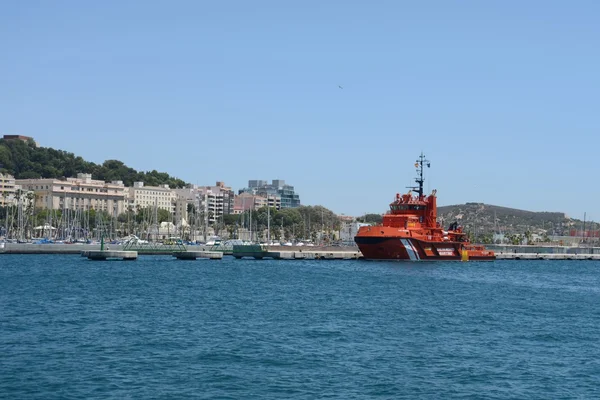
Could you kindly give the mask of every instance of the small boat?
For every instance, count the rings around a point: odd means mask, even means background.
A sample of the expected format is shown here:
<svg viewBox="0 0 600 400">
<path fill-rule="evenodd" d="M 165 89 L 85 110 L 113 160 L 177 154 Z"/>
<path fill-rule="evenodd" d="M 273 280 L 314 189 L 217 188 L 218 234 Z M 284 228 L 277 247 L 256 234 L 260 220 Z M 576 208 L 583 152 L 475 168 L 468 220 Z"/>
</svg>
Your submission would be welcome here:
<svg viewBox="0 0 600 400">
<path fill-rule="evenodd" d="M 219 246 L 221 243 L 221 238 L 218 236 L 211 236 L 207 242 L 204 244 L 207 246 Z"/>
<path fill-rule="evenodd" d="M 417 169 L 416 187 L 410 187 L 411 191 L 406 194 L 396 194 L 395 200 L 390 204 L 390 210 L 384 216 L 381 225 L 360 227 L 354 239 L 365 259 L 378 260 L 405 260 L 409 261 L 458 260 L 495 260 L 495 255 L 493 251 L 486 250 L 484 246 L 470 243 L 468 236 L 456 222 L 444 230 L 437 220 L 437 204 L 436 189 L 429 195 L 423 195 L 423 171 L 424 165 L 430 166 L 429 162 L 422 153 L 414 165 Z M 412 190 L 417 191 L 413 196 Z"/>
</svg>

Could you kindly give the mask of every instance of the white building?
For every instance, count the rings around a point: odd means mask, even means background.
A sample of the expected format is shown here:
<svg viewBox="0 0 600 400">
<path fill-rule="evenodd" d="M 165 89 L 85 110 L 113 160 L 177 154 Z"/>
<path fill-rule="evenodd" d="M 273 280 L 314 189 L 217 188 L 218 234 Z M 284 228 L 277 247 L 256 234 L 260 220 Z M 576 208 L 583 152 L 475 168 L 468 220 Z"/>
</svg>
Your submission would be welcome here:
<svg viewBox="0 0 600 400">
<path fill-rule="evenodd" d="M 174 190 L 170 189 L 168 185 L 152 186 L 145 186 L 143 182 L 134 182 L 134 186 L 127 188 L 128 196 L 127 207 L 135 212 L 140 209 L 145 208 L 153 208 L 155 207 L 169 211 L 170 213 L 174 213 L 175 209 L 175 204 L 176 194 Z"/>
<path fill-rule="evenodd" d="M 125 211 L 126 189 L 121 181 L 116 181 L 109 183 L 99 180 L 93 180 L 91 174 L 78 173 L 77 178 L 55 179 L 32 179 L 14 180 L 24 191 L 32 191 L 35 195 L 35 207 L 42 209 L 98 210 L 105 211 L 114 216 Z"/>
<path fill-rule="evenodd" d="M 10 175 L 6 174 L 0 174 L 0 206 L 5 207 L 3 206 L 11 205 L 15 204 L 15 199 L 16 185 L 14 177 Z"/>
<path fill-rule="evenodd" d="M 365 226 L 371 225 L 366 223 L 361 223 L 353 221 L 347 221 L 342 221 L 339 233 L 340 236 L 339 239 L 345 242 L 353 242 L 354 238 L 357 234 L 360 227 Z"/>
</svg>

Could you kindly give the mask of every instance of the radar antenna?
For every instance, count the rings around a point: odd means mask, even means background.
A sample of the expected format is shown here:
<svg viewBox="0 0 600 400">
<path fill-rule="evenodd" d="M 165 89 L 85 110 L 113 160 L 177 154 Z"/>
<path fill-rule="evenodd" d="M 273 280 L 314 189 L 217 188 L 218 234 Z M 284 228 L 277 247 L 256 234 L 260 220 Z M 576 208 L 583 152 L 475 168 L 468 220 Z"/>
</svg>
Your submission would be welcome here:
<svg viewBox="0 0 600 400">
<path fill-rule="evenodd" d="M 430 161 L 426 159 L 424 154 L 422 152 L 421 154 L 414 164 L 417 169 L 417 177 L 415 178 L 415 182 L 418 183 L 418 186 L 408 187 L 407 188 L 417 191 L 419 195 L 419 199 L 423 197 L 423 188 L 424 178 L 423 176 L 424 166 L 430 167 Z"/>
</svg>

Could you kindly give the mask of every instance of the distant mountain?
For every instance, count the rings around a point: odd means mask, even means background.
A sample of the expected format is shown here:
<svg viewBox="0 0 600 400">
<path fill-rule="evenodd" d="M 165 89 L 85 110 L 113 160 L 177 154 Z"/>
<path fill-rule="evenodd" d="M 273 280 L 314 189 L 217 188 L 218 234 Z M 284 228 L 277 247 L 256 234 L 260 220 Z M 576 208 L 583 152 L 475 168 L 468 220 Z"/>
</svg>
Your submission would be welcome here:
<svg viewBox="0 0 600 400">
<path fill-rule="evenodd" d="M 156 186 L 162 184 L 168 184 L 171 188 L 185 187 L 186 181 L 173 177 L 166 173 L 155 171 L 141 172 L 127 166 L 123 162 L 116 160 L 107 160 L 101 165 L 86 161 L 81 157 L 68 152 L 51 148 L 39 147 L 31 140 L 27 142 L 20 140 L 10 140 L 0 139 L 0 172 L 11 174 L 17 179 L 48 178 L 74 177 L 79 173 L 87 173 L 92 174 L 93 179 L 108 181 L 123 181 L 126 186 L 132 186 L 134 182 L 139 181 L 143 182 L 148 186 Z"/>
<path fill-rule="evenodd" d="M 501 232 L 506 234 L 517 233 L 521 234 L 527 231 L 534 233 L 546 233 L 550 235 L 568 235 L 571 229 L 581 229 L 581 221 L 569 218 L 564 213 L 556 212 L 535 212 L 479 203 L 468 203 L 460 205 L 438 206 L 438 220 L 446 227 L 456 221 L 468 231 L 476 230 L 481 233 Z M 589 224 L 585 229 L 593 229 Z M 596 230 L 599 224 L 594 224 Z"/>
</svg>

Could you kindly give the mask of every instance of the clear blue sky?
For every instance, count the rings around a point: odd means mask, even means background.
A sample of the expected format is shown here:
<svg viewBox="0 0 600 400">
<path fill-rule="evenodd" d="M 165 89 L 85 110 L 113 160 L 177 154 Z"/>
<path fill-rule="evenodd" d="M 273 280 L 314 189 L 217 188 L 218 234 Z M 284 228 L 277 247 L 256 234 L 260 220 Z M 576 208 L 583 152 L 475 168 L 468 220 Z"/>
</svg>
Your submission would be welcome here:
<svg viewBox="0 0 600 400">
<path fill-rule="evenodd" d="M 162 171 L 203 186 L 221 180 L 238 190 L 250 179 L 284 179 L 295 187 L 305 205 L 321 204 L 337 212 L 352 215 L 385 211 L 394 194 L 414 182 L 414 161 L 422 150 L 432 162 L 425 189 L 438 189 L 439 205 L 478 202 L 538 211 L 563 211 L 576 218 L 600 219 L 600 187 L 598 181 L 600 98 L 600 2 L 594 1 L 166 1 L 56 1 L 4 1 L 0 15 L 0 133 L 31 135 L 42 145 L 67 150 L 97 163 L 116 158 L 137 169 Z"/>
</svg>

